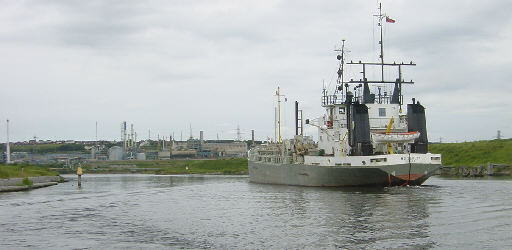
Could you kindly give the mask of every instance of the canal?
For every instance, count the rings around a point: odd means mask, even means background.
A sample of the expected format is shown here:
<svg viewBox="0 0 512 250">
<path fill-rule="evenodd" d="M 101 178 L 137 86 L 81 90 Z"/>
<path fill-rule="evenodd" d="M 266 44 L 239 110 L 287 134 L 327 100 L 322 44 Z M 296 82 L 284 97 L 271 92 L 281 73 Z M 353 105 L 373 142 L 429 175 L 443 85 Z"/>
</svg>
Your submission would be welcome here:
<svg viewBox="0 0 512 250">
<path fill-rule="evenodd" d="M 215 176 L 193 175 L 165 176 L 147 175 L 84 175 L 81 190 L 76 186 L 76 176 L 67 176 L 71 181 L 51 187 L 22 192 L 0 193 L 0 249 L 35 248 L 78 248 L 82 249 L 127 248 L 178 248 L 251 249 L 342 248 L 354 249 L 369 248 L 438 248 L 449 249 L 512 248 L 512 180 L 491 178 L 483 179 L 447 179 L 433 177 L 420 187 L 362 188 L 316 188 L 257 184 L 249 183 L 247 176 Z"/>
</svg>

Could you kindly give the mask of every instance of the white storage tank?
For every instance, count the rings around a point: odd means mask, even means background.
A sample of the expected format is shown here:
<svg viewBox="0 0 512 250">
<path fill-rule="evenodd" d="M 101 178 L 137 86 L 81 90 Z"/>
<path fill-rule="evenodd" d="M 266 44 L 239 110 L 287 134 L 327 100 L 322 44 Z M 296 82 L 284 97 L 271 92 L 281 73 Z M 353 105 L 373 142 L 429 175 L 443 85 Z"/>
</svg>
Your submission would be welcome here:
<svg viewBox="0 0 512 250">
<path fill-rule="evenodd" d="M 125 154 L 124 149 L 118 146 L 112 146 L 108 151 L 108 159 L 114 161 L 124 160 L 125 158 Z"/>
</svg>

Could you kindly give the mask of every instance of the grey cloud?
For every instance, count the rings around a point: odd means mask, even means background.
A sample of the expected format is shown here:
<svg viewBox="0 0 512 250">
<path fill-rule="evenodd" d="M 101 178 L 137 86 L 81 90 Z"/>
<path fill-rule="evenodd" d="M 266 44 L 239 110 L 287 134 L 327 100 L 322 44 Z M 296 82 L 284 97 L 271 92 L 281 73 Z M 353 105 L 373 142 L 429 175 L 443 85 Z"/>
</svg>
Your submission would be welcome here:
<svg viewBox="0 0 512 250">
<path fill-rule="evenodd" d="M 353 60 L 375 60 L 376 40 L 373 36 L 375 2 L 353 1 L 220 1 L 51 1 L 3 2 L 6 11 L 0 10 L 0 51 L 4 56 L 0 61 L 0 70 L 6 81 L 12 83 L 0 97 L 13 106 L 0 112 L 0 118 L 10 117 L 17 126 L 17 137 L 22 140 L 32 136 L 70 138 L 91 138 L 94 121 L 99 119 L 105 137 L 113 139 L 118 137 L 117 124 L 123 120 L 133 121 L 143 134 L 149 129 L 162 134 L 188 130 L 188 123 L 214 137 L 216 133 L 227 134 L 225 126 L 217 126 L 212 123 L 240 124 L 243 129 L 256 129 L 259 139 L 272 135 L 274 92 L 279 83 L 290 102 L 299 100 L 309 118 L 320 115 L 319 98 L 323 80 L 332 86 L 337 64 L 332 48 L 343 38 L 347 39 Z M 418 63 L 417 67 L 407 72 L 407 77 L 416 80 L 417 84 L 406 89 L 407 99 L 414 96 L 425 102 L 429 109 L 429 125 L 435 138 L 449 132 L 454 139 L 465 137 L 462 132 L 445 128 L 471 124 L 471 116 L 485 115 L 489 122 L 500 126 L 511 122 L 482 113 L 512 107 L 499 101 L 467 105 L 468 93 L 477 93 L 487 88 L 486 94 L 492 96 L 511 89 L 504 80 L 510 79 L 510 62 L 501 58 L 508 53 L 499 46 L 510 40 L 509 1 L 435 1 L 428 4 L 418 1 L 384 1 L 384 9 L 399 22 L 386 27 L 386 55 L 397 60 L 412 60 Z M 46 102 L 36 110 L 32 109 L 41 95 Z M 450 107 L 450 117 L 445 114 L 445 107 Z"/>
</svg>

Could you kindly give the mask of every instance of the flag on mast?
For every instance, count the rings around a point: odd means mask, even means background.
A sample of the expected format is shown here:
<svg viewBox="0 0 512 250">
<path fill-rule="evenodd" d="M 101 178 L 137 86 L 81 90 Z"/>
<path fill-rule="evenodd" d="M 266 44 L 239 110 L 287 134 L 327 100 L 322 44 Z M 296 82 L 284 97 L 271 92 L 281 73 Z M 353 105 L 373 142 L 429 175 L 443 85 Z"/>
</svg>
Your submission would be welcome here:
<svg viewBox="0 0 512 250">
<path fill-rule="evenodd" d="M 394 23 L 397 22 L 393 19 L 389 18 L 389 16 L 386 16 L 386 22 L 390 23 Z"/>
</svg>

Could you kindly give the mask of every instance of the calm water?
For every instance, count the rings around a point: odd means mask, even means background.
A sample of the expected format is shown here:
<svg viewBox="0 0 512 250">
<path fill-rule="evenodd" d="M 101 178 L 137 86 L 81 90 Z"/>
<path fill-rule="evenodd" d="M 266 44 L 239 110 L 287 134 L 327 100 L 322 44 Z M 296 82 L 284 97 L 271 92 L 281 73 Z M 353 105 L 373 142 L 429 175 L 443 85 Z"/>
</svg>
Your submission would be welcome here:
<svg viewBox="0 0 512 250">
<path fill-rule="evenodd" d="M 411 248 L 474 249 L 489 248 L 512 249 L 512 180 L 489 179 L 471 180 L 450 180 L 433 177 L 420 187 L 366 188 L 311 188 L 288 186 L 249 184 L 247 177 L 203 176 L 95 175 L 85 175 L 82 190 L 77 189 L 75 181 L 33 191 L 0 194 L 0 249 L 24 248 L 151 248 L 205 248 L 226 249 L 257 248 L 261 249 L 334 248 L 360 249 L 365 248 Z"/>
</svg>

